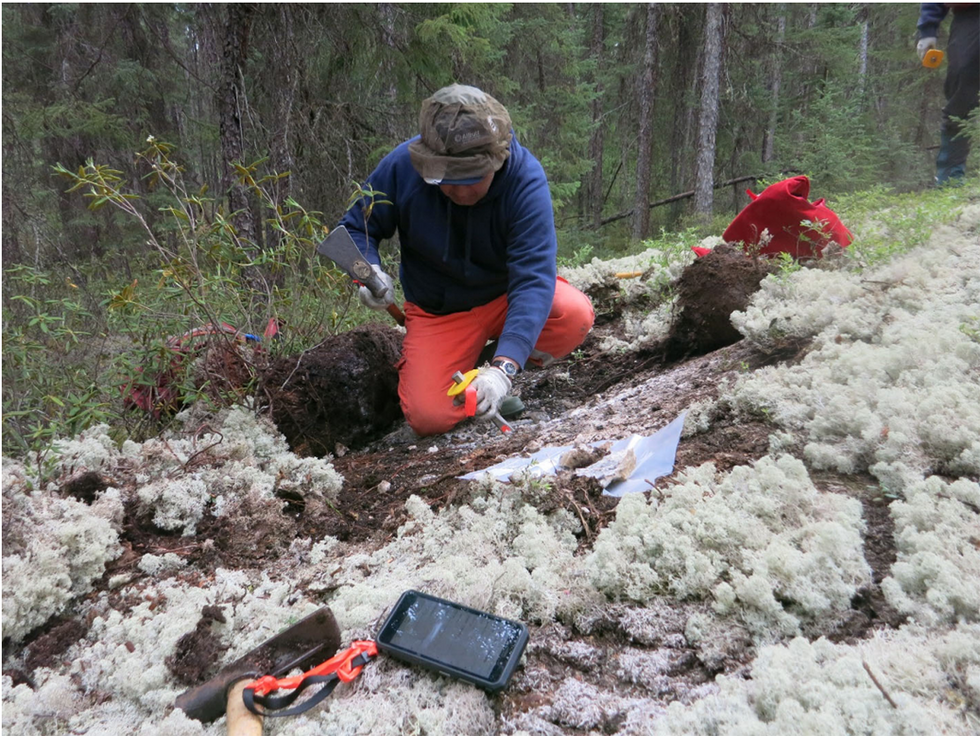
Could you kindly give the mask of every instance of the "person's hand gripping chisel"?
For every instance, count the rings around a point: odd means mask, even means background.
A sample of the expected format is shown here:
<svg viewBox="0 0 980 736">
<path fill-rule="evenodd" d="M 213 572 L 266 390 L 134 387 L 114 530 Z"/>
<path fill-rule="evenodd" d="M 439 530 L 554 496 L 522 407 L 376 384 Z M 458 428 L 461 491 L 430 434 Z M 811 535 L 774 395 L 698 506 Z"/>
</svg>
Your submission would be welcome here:
<svg viewBox="0 0 980 736">
<path fill-rule="evenodd" d="M 467 415 L 490 420 L 503 432 L 509 432 L 511 428 L 499 413 L 500 402 L 509 394 L 512 385 L 510 379 L 501 368 L 491 366 L 471 371 L 464 375 L 458 372 L 453 375 L 454 384 L 448 392 L 456 403 L 461 403 L 465 406 Z"/>
</svg>

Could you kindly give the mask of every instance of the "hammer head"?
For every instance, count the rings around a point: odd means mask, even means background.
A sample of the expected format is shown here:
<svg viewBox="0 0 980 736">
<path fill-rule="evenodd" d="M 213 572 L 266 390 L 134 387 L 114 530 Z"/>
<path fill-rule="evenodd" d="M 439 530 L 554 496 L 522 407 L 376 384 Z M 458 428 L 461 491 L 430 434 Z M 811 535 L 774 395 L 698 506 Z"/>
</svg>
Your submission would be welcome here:
<svg viewBox="0 0 980 736">
<path fill-rule="evenodd" d="M 340 647 L 341 639 L 339 627 L 329 607 L 323 607 L 295 624 L 285 629 L 220 670 L 217 675 L 201 685 L 189 689 L 176 698 L 175 705 L 190 717 L 208 724 L 225 714 L 227 699 L 227 692 L 234 683 L 244 679 L 255 679 L 265 674 L 281 677 L 294 668 L 306 670 L 333 656 Z"/>
</svg>

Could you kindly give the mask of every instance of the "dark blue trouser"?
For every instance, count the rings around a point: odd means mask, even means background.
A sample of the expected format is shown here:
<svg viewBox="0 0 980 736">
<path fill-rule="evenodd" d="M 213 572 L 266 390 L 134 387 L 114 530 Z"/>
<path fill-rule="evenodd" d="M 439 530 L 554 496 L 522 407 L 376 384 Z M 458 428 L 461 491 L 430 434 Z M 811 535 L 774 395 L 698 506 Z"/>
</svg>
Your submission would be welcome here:
<svg viewBox="0 0 980 736">
<path fill-rule="evenodd" d="M 978 94 L 980 90 L 980 6 L 975 4 L 969 7 L 954 8 L 947 49 L 947 74 L 944 85 L 946 104 L 943 109 L 940 150 L 936 161 L 937 183 L 943 184 L 952 179 L 961 178 L 965 172 L 965 165 L 970 149 L 970 140 L 965 137 L 957 137 L 963 126 L 951 118 L 966 118 L 978 105 Z"/>
</svg>

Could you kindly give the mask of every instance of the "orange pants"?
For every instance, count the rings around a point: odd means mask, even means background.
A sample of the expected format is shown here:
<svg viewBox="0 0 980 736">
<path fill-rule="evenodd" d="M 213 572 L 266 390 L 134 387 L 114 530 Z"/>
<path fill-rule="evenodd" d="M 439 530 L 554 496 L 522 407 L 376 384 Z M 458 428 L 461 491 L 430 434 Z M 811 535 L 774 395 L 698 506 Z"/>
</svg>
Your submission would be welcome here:
<svg viewBox="0 0 980 736">
<path fill-rule="evenodd" d="M 443 315 L 431 315 L 410 302 L 405 304 L 406 332 L 399 364 L 399 398 L 407 422 L 417 434 L 424 436 L 446 432 L 466 417 L 464 407 L 456 405 L 447 394 L 455 371 L 471 371 L 488 341 L 499 337 L 507 314 L 507 296 L 503 296 L 469 311 Z M 567 355 L 582 343 L 594 323 L 594 312 L 589 298 L 559 277 L 551 311 L 535 346 L 536 350 L 558 359 Z"/>
</svg>

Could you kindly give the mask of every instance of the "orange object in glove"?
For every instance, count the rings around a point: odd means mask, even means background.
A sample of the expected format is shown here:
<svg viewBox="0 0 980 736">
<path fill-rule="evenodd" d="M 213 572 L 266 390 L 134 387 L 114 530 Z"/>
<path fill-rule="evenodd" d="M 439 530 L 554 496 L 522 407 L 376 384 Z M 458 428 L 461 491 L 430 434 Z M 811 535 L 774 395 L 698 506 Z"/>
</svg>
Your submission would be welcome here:
<svg viewBox="0 0 980 736">
<path fill-rule="evenodd" d="M 464 404 L 466 416 L 471 417 L 476 415 L 478 402 L 476 389 L 470 385 L 480 373 L 480 369 L 474 369 L 464 374 L 459 371 L 453 374 L 453 382 L 446 395 L 453 397 L 455 402 Z M 492 422 L 504 433 L 512 431 L 511 427 L 500 415 L 495 409 L 489 416 Z M 461 403 L 459 399 L 460 394 L 464 395 Z"/>
<path fill-rule="evenodd" d="M 940 66 L 944 57 L 944 52 L 938 49 L 933 48 L 926 51 L 922 59 L 922 65 L 927 68 L 934 69 Z"/>
</svg>

